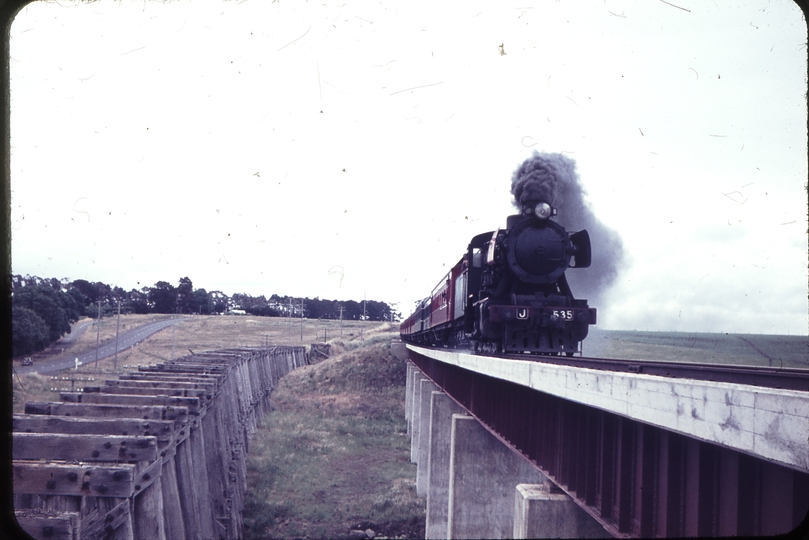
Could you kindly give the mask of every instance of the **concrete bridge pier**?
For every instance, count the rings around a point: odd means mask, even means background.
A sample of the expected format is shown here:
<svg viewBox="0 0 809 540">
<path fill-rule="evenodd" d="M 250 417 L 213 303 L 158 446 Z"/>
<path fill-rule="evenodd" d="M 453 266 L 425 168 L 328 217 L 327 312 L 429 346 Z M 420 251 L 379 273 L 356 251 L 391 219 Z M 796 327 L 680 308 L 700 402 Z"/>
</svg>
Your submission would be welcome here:
<svg viewBox="0 0 809 540">
<path fill-rule="evenodd" d="M 452 447 L 451 442 L 452 416 L 466 412 L 445 393 L 440 391 L 435 391 L 431 393 L 430 416 L 430 427 L 427 478 L 426 530 L 425 537 L 431 539 L 448 538 L 449 485 L 451 453 Z"/>
<path fill-rule="evenodd" d="M 552 492 L 550 481 L 528 460 L 504 444 L 413 365 L 408 361 L 406 409 L 411 435 L 411 461 L 417 463 L 417 494 L 427 497 L 425 538 L 541 538 L 610 537 L 603 528 L 564 492 Z"/>
<path fill-rule="evenodd" d="M 413 381 L 414 388 L 413 393 L 413 404 L 411 438 L 411 463 L 418 464 L 421 452 L 421 444 L 425 429 L 429 429 L 429 397 L 432 391 L 438 389 L 436 385 L 419 371 L 416 372 Z M 420 496 L 424 493 L 418 493 Z"/>
<path fill-rule="evenodd" d="M 417 463 L 416 487 L 417 495 L 423 497 L 427 496 L 427 490 L 429 463 L 431 428 L 431 422 L 430 413 L 433 393 L 440 390 L 430 379 L 421 379 L 420 383 L 421 385 L 418 407 L 419 420 L 417 423 L 419 427 L 419 432 L 418 439 L 415 443 L 416 465 Z"/>
<path fill-rule="evenodd" d="M 541 484 L 547 479 L 526 460 L 512 451 L 491 434 L 474 418 L 465 414 L 453 414 L 451 418 L 447 538 L 512 538 L 514 525 L 514 492 L 517 484 Z"/>
</svg>

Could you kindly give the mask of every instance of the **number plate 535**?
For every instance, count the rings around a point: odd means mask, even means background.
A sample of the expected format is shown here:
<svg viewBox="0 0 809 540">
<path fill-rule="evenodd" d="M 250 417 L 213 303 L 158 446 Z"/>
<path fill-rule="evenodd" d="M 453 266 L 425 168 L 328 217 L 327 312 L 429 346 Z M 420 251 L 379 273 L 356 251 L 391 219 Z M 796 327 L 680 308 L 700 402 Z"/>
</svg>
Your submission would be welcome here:
<svg viewBox="0 0 809 540">
<path fill-rule="evenodd" d="M 565 320 L 573 320 L 574 316 L 573 310 L 554 310 L 552 313 L 553 317 Z"/>
</svg>

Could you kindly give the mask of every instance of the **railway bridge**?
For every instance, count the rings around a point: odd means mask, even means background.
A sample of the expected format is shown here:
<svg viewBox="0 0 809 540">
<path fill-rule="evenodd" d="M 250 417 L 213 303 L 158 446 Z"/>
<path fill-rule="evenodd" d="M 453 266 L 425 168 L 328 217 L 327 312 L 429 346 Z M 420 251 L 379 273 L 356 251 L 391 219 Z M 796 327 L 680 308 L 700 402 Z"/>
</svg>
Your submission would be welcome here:
<svg viewBox="0 0 809 540">
<path fill-rule="evenodd" d="M 759 368 L 548 357 L 541 361 L 477 355 L 394 343 L 393 350 L 408 360 L 406 412 L 412 444 L 411 461 L 417 463 L 417 491 L 427 499 L 426 538 L 455 538 L 763 536 L 805 530 L 809 500 L 809 375 L 806 370 L 780 370 Z"/>
</svg>

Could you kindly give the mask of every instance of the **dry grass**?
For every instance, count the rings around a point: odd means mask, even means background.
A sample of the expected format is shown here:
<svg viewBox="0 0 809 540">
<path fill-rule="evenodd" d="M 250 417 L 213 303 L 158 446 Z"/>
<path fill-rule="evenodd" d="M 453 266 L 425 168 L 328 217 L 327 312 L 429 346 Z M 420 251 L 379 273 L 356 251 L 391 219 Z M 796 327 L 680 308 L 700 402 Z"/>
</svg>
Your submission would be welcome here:
<svg viewBox="0 0 809 540">
<path fill-rule="evenodd" d="M 189 354 L 189 349 L 198 352 L 234 347 L 256 347 L 264 345 L 308 345 L 314 342 L 332 341 L 338 338 L 347 342 L 361 341 L 391 327 L 389 323 L 353 321 L 320 320 L 241 316 L 195 316 L 188 316 L 178 323 L 153 335 L 135 347 L 118 354 L 118 366 L 149 365 L 164 362 Z M 93 323 L 76 342 L 65 350 L 65 354 L 71 355 L 94 349 L 96 345 L 97 326 Z M 155 315 L 128 315 L 121 317 L 120 333 L 170 317 Z M 116 318 L 110 318 L 101 320 L 100 333 L 100 342 L 104 344 L 115 340 Z M 112 367 L 112 357 L 99 361 L 99 371 L 109 372 Z M 62 355 L 59 345 L 42 355 L 42 359 Z M 79 371 L 92 372 L 95 367 L 88 364 L 81 367 Z"/>
<path fill-rule="evenodd" d="M 52 376 L 39 375 L 38 373 L 33 373 L 21 375 L 15 373 L 12 378 L 13 388 L 13 413 L 20 413 L 24 412 L 25 403 L 43 401 L 49 402 L 58 400 L 59 396 L 57 391 L 53 391 L 54 387 L 61 383 L 66 384 L 62 388 L 68 390 L 70 389 L 70 381 L 55 381 Z"/>
<path fill-rule="evenodd" d="M 264 345 L 309 345 L 314 342 L 323 342 L 325 338 L 339 350 L 345 350 L 371 340 L 392 327 L 390 323 L 358 321 L 319 320 L 240 316 L 195 316 L 187 317 L 182 321 L 151 336 L 134 347 L 118 353 L 117 361 L 111 357 L 94 362 L 81 365 L 78 370 L 70 369 L 51 375 L 43 376 L 34 374 L 13 376 L 13 412 L 22 412 L 27 401 L 58 401 L 58 391 L 49 390 L 54 387 L 62 391 L 80 388 L 90 380 L 101 380 L 134 370 L 141 366 L 163 363 L 191 353 L 234 347 L 256 347 Z M 70 356 L 95 349 L 97 338 L 101 344 L 114 342 L 117 320 L 113 317 L 102 319 L 100 329 L 93 320 L 84 319 L 74 325 L 74 329 L 85 324 L 89 325 L 82 335 L 73 342 L 61 342 L 33 357 L 37 365 L 64 355 Z M 169 317 L 165 315 L 121 315 L 120 333 Z M 66 377 L 79 380 L 62 380 Z"/>
</svg>

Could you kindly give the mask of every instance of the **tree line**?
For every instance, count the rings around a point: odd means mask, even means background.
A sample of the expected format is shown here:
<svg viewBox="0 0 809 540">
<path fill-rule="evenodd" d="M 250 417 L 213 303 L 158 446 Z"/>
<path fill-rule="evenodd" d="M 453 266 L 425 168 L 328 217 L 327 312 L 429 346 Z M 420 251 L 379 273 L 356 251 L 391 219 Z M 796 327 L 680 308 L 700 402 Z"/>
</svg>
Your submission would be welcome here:
<svg viewBox="0 0 809 540">
<path fill-rule="evenodd" d="M 378 301 L 337 301 L 273 295 L 267 298 L 263 295 L 256 297 L 241 292 L 229 296 L 221 291 L 207 291 L 203 288 L 194 288 L 191 279 L 183 276 L 175 286 L 165 281 L 158 281 L 153 286 L 127 291 L 120 287 L 81 279 L 75 280 L 12 275 L 12 344 L 14 357 L 40 351 L 70 332 L 71 324 L 83 317 L 113 316 L 120 309 L 121 314 L 249 314 L 255 316 L 312 318 L 381 321 L 395 321 L 400 319 L 400 313 L 387 303 Z"/>
</svg>

